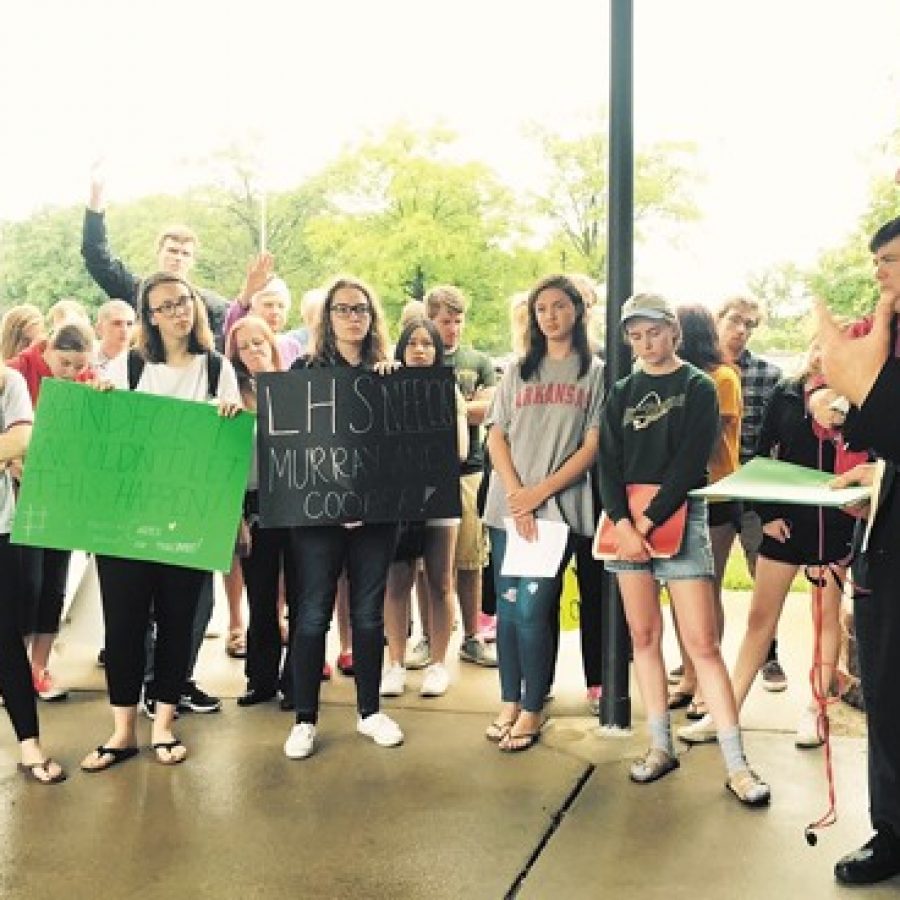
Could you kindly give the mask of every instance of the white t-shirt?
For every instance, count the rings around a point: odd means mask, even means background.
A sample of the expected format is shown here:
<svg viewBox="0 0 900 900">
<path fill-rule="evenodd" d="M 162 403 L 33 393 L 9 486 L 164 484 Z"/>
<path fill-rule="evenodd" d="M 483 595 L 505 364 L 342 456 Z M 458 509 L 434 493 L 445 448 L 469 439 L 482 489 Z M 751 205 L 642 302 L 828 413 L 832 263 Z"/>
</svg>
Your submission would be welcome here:
<svg viewBox="0 0 900 900">
<path fill-rule="evenodd" d="M 201 354 L 194 356 L 189 364 L 183 367 L 173 367 L 166 363 L 156 363 L 146 362 L 136 387 L 136 391 L 186 400 L 207 401 L 209 398 L 206 355 Z M 221 369 L 216 400 L 241 404 L 241 400 L 236 377 L 233 367 L 229 360 L 223 357 L 221 361 Z M 116 369 L 112 380 L 116 387 L 128 389 L 127 365 L 120 371 Z"/>
<path fill-rule="evenodd" d="M 17 424 L 31 424 L 33 420 L 33 410 L 25 379 L 18 371 L 5 367 L 0 375 L 4 385 L 0 393 L 0 433 L 4 433 Z M 0 475 L 0 534 L 7 534 L 11 531 L 15 499 L 12 476 L 5 469 Z"/>
</svg>

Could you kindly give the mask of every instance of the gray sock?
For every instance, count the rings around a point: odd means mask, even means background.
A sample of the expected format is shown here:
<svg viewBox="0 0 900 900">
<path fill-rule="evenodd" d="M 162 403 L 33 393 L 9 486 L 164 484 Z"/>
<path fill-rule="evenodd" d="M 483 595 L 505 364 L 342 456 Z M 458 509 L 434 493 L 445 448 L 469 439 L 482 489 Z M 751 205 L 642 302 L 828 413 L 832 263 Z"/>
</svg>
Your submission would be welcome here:
<svg viewBox="0 0 900 900">
<path fill-rule="evenodd" d="M 674 757 L 675 751 L 671 733 L 670 714 L 667 712 L 662 715 L 649 717 L 648 722 L 648 726 L 652 748 L 659 749 Z"/>
<path fill-rule="evenodd" d="M 729 776 L 748 767 L 744 752 L 740 729 L 737 724 L 729 728 L 719 730 L 717 734 L 718 741 L 724 758 L 727 770 Z"/>
</svg>

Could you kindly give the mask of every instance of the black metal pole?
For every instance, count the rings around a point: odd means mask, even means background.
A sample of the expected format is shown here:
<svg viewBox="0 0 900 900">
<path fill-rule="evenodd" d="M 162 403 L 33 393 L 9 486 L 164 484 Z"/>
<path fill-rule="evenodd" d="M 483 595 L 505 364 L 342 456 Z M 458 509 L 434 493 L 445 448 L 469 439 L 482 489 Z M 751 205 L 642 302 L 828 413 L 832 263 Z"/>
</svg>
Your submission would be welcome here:
<svg viewBox="0 0 900 900">
<path fill-rule="evenodd" d="M 619 320 L 622 303 L 632 293 L 633 269 L 633 15 L 632 0 L 611 0 L 610 57 L 609 187 L 607 237 L 606 376 L 607 389 L 630 370 L 630 357 L 622 341 Z M 630 640 L 615 577 L 604 571 L 604 601 L 602 609 L 603 659 L 603 691 L 600 713 L 601 724 L 625 728 L 631 725 L 631 705 L 629 685 Z"/>
</svg>

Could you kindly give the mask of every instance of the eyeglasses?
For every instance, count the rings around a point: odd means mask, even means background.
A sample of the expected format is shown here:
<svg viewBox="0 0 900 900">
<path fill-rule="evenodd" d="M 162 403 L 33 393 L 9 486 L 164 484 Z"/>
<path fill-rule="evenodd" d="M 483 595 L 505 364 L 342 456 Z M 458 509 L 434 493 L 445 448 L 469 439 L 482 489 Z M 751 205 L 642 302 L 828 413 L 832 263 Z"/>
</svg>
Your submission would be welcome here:
<svg viewBox="0 0 900 900">
<path fill-rule="evenodd" d="M 190 307 L 192 300 L 191 296 L 187 295 L 183 295 L 172 301 L 166 301 L 156 307 L 150 307 L 151 313 L 160 313 L 166 317 L 172 318 L 179 312 L 185 311 Z"/>
<path fill-rule="evenodd" d="M 250 339 L 247 341 L 236 344 L 237 350 L 241 352 L 244 352 L 250 349 L 258 350 L 263 348 L 268 343 L 265 338 L 258 337 Z"/>
<path fill-rule="evenodd" d="M 733 313 L 726 316 L 726 321 L 733 326 L 737 326 L 741 325 L 749 332 L 751 332 L 759 326 L 759 320 L 746 318 L 737 313 Z"/>
<path fill-rule="evenodd" d="M 362 318 L 369 316 L 371 312 L 369 304 L 350 305 L 338 303 L 332 306 L 331 311 L 340 318 L 344 319 L 353 317 Z"/>
</svg>

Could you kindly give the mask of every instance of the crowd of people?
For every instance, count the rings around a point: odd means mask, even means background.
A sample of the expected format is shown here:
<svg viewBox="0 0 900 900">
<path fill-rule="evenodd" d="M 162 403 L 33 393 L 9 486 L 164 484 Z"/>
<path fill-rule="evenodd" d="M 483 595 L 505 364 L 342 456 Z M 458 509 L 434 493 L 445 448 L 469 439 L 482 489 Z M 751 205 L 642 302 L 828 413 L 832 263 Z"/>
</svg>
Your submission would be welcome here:
<svg viewBox="0 0 900 900">
<path fill-rule="evenodd" d="M 574 559 L 579 583 L 586 700 L 596 714 L 602 694 L 599 623 L 604 566 L 618 581 L 633 648 L 634 671 L 647 716 L 648 750 L 628 771 L 635 784 L 650 784 L 678 768 L 671 711 L 683 708 L 692 722 L 676 732 L 685 743 L 719 741 L 729 790 L 747 807 L 769 803 L 770 787 L 747 762 L 739 722 L 740 709 L 758 671 L 769 690 L 786 686 L 775 644 L 778 619 L 793 577 L 802 566 L 823 589 L 822 653 L 816 656 L 813 688 L 818 698 L 837 692 L 840 593 L 858 540 L 849 514 L 771 504 L 708 503 L 689 494 L 761 454 L 836 473 L 840 484 L 871 479 L 876 455 L 896 458 L 896 436 L 870 407 L 891 403 L 897 353 L 885 337 L 900 290 L 900 250 L 900 219 L 886 226 L 872 243 L 884 299 L 875 317 L 846 328 L 823 313 L 823 340 L 813 342 L 803 371 L 790 379 L 746 346 L 762 317 L 761 305 L 750 297 L 731 297 L 713 313 L 700 306 L 676 307 L 661 295 L 636 293 L 621 307 L 621 336 L 633 355 L 632 372 L 605 389 L 603 359 L 590 327 L 597 294 L 584 276 L 550 275 L 510 301 L 511 354 L 500 364 L 462 342 L 469 302 L 458 287 L 440 284 L 406 307 L 394 343 L 377 293 L 359 277 L 341 276 L 303 296 L 301 327 L 287 331 L 292 295 L 266 252 L 252 259 L 239 294 L 231 302 L 190 282 L 198 240 L 185 228 L 168 229 L 158 240 L 158 272 L 139 279 L 109 249 L 102 182 L 94 181 L 84 223 L 83 254 L 87 269 L 109 297 L 92 323 L 80 303 L 60 300 L 46 316 L 29 304 L 7 310 L 0 328 L 0 691 L 21 747 L 21 771 L 38 784 L 56 784 L 67 776 L 39 743 L 36 701 L 63 701 L 67 693 L 51 673 L 50 656 L 59 627 L 69 554 L 10 543 L 17 483 L 25 472 L 34 405 L 45 377 L 216 404 L 224 417 L 256 409 L 256 378 L 262 373 L 338 367 L 363 368 L 385 378 L 399 367 L 450 366 L 456 374 L 460 517 L 397 523 L 345 522 L 282 529 L 260 522 L 257 456 L 250 467 L 233 566 L 223 577 L 229 605 L 228 653 L 245 661 L 247 686 L 238 706 L 275 702 L 295 716 L 283 749 L 289 759 L 307 758 L 316 748 L 321 682 L 331 676 L 325 638 L 336 613 L 341 641 L 338 668 L 356 681 L 358 733 L 387 748 L 403 743 L 402 727 L 381 709 L 381 699 L 405 692 L 408 670 L 423 669 L 420 696 L 439 697 L 452 686 L 447 657 L 454 617 L 461 621 L 460 660 L 499 669 L 499 708 L 484 735 L 505 753 L 525 752 L 539 742 L 557 659 L 562 575 Z M 137 755 L 139 709 L 152 718 L 151 747 L 159 764 L 179 765 L 190 753 L 174 731 L 179 711 L 214 712 L 222 702 L 199 688 L 192 672 L 212 612 L 213 574 L 185 567 L 102 556 L 97 559 L 104 626 L 102 652 L 114 729 L 81 762 L 82 771 L 96 774 Z M 865 601 L 857 601 L 864 689 L 868 706 L 874 844 L 838 864 L 840 880 L 864 881 L 900 870 L 900 817 L 897 694 L 885 681 L 893 670 L 889 640 L 900 620 L 890 602 L 896 555 L 884 535 L 876 529 Z M 726 623 L 721 591 L 725 564 L 738 535 L 755 579 L 745 636 L 730 678 L 719 647 Z M 506 563 L 514 542 L 543 543 L 550 523 L 566 530 L 563 545 L 546 575 L 522 574 Z M 885 372 L 854 381 L 834 364 L 851 340 L 884 342 Z M 668 673 L 662 654 L 662 588 L 668 594 L 682 653 L 681 665 Z M 797 747 L 818 747 L 825 734 L 822 702 L 810 702 L 797 729 Z M 600 513 L 611 525 L 613 549 L 602 562 L 590 552 Z M 414 586 L 422 636 L 410 640 Z M 655 542 L 675 522 L 676 542 L 668 552 Z M 885 515 L 896 516 L 891 492 Z"/>
</svg>

